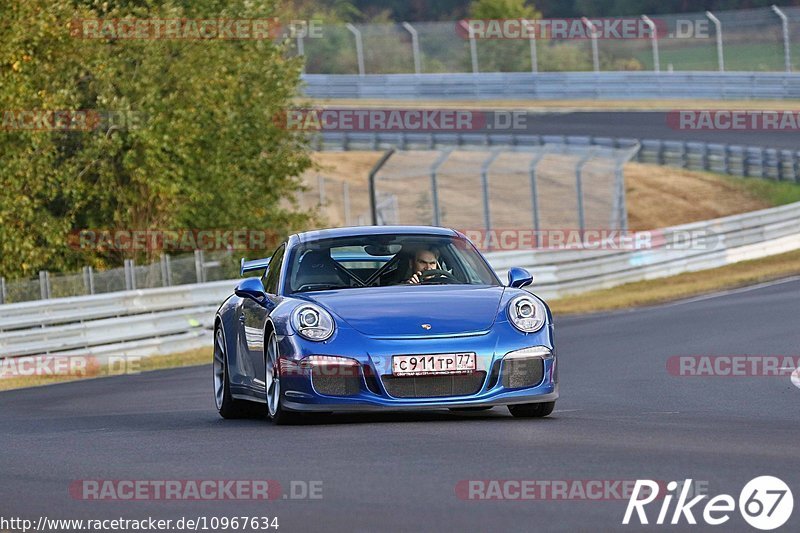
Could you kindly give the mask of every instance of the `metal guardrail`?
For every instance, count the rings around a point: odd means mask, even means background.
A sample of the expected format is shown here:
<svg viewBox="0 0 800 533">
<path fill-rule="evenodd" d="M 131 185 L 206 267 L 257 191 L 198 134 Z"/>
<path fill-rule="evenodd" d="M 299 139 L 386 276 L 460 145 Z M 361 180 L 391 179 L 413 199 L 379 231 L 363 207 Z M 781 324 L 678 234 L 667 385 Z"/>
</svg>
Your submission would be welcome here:
<svg viewBox="0 0 800 533">
<path fill-rule="evenodd" d="M 612 287 L 620 284 L 662 277 L 684 272 L 719 267 L 738 261 L 757 258 L 800 248 L 800 202 L 788 205 L 662 229 L 657 232 L 666 236 L 677 235 L 702 234 L 710 241 L 708 248 L 690 247 L 679 249 L 666 247 L 615 252 L 603 251 L 580 252 L 572 251 L 528 251 L 496 252 L 486 254 L 494 269 L 503 277 L 512 265 L 531 269 L 536 274 L 532 291 L 545 298 L 553 298 L 585 291 Z"/>
<path fill-rule="evenodd" d="M 800 150 L 791 150 L 704 142 L 576 136 L 542 135 L 495 133 L 428 133 L 326 132 L 314 138 L 314 147 L 318 150 L 383 150 L 393 148 L 400 150 L 442 150 L 450 148 L 461 150 L 485 150 L 489 148 L 501 148 L 505 151 L 529 152 L 548 144 L 562 144 L 570 146 L 597 146 L 605 148 L 624 149 L 634 148 L 637 144 L 642 145 L 634 159 L 638 162 L 673 166 L 694 170 L 704 170 L 733 175 L 763 178 L 800 183 Z"/>
<path fill-rule="evenodd" d="M 43 328 L 73 323 L 81 323 L 102 318 L 114 318 L 165 311 L 199 307 L 220 304 L 223 299 L 231 293 L 234 282 L 227 280 L 200 284 L 185 285 L 163 288 L 145 289 L 56 299 L 24 302 L 0 306 L 0 334 L 16 330 L 29 330 L 34 327 Z"/>
<path fill-rule="evenodd" d="M 362 75 L 336 74 L 307 74 L 302 77 L 306 84 L 304 94 L 312 98 L 326 98 L 415 100 L 489 99 L 493 100 L 516 99 L 536 100 L 543 99 L 612 99 L 616 100 L 637 99 L 710 99 L 714 100 L 769 99 L 800 99 L 800 74 L 783 72 L 519 72 L 504 73 L 434 74 L 384 74 Z"/>
<path fill-rule="evenodd" d="M 4 329 L 0 334 L 0 358 L 47 353 L 93 355 L 146 355 L 179 351 L 210 345 L 212 320 L 217 306 L 231 292 L 236 280 L 220 282 L 13 304 L 0 307 L 0 322 Z M 800 202 L 785 206 L 668 228 L 660 232 L 666 235 L 682 232 L 700 231 L 717 237 L 716 245 L 707 249 L 651 249 L 618 252 L 598 251 L 517 251 L 488 253 L 487 258 L 501 277 L 512 265 L 530 268 L 536 277 L 532 292 L 547 298 L 689 271 L 705 269 L 800 248 Z"/>
<path fill-rule="evenodd" d="M 232 291 L 236 281 L 228 280 L 218 282 L 122 292 L 12 304 L 0 306 L 0 358 L 55 353 L 67 355 L 148 355 L 186 350 L 210 344 L 210 331 L 215 310 Z"/>
</svg>

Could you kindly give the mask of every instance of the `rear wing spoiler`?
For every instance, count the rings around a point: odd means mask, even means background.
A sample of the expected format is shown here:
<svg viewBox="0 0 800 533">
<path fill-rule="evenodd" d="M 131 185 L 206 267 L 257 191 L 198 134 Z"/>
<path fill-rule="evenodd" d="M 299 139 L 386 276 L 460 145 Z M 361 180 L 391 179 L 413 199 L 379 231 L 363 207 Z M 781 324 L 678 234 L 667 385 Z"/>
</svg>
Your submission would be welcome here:
<svg viewBox="0 0 800 533">
<path fill-rule="evenodd" d="M 257 260 L 246 261 L 245 258 L 242 258 L 240 264 L 240 276 L 244 276 L 245 273 L 254 271 L 267 270 L 269 263 L 271 258 L 255 259 Z"/>
</svg>

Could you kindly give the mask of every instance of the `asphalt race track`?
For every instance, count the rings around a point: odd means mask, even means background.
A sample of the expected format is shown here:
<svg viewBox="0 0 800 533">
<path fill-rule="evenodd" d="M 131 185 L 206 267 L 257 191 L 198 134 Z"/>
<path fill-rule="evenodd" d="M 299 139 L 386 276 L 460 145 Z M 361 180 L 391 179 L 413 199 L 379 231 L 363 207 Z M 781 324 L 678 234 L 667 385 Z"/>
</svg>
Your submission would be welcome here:
<svg viewBox="0 0 800 533">
<path fill-rule="evenodd" d="M 662 140 L 707 142 L 736 145 L 798 150 L 798 130 L 772 130 L 768 131 L 736 130 L 698 130 L 676 129 L 667 125 L 667 112 L 617 111 L 611 112 L 593 111 L 592 112 L 530 113 L 525 121 L 526 133 L 544 135 L 590 136 Z"/>
<path fill-rule="evenodd" d="M 556 320 L 562 395 L 551 418 L 540 420 L 513 419 L 504 407 L 481 413 L 432 412 L 420 414 L 338 415 L 314 425 L 275 427 L 265 420 L 224 421 L 213 410 L 210 367 L 179 369 L 0 393 L 0 515 L 34 518 L 172 518 L 204 516 L 278 516 L 281 531 L 519 531 L 552 530 L 575 531 L 641 530 L 643 526 L 621 526 L 626 500 L 484 501 L 460 499 L 455 492 L 459 480 L 682 480 L 690 478 L 704 482 L 710 495 L 731 494 L 736 500 L 746 481 L 761 475 L 778 475 L 794 490 L 795 512 L 782 530 L 800 530 L 799 389 L 784 377 L 681 377 L 668 374 L 665 363 L 672 355 L 800 354 L 800 280 L 794 280 L 647 309 Z M 175 501 L 86 501 L 69 496 L 70 483 L 84 479 L 276 479 L 287 493 L 291 481 L 322 481 L 322 499 L 308 500 L 183 502 Z M 735 510 L 729 522 L 713 529 L 720 531 L 753 531 Z M 654 521 L 661 504 L 652 504 L 647 515 Z"/>
</svg>

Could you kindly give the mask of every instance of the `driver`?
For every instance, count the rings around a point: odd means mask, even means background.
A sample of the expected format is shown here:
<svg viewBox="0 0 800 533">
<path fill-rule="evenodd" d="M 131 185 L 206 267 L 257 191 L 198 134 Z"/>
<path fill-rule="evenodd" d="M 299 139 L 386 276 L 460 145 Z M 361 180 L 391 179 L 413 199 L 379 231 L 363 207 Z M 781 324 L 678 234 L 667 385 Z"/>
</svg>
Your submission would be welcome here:
<svg viewBox="0 0 800 533">
<path fill-rule="evenodd" d="M 403 283 L 412 284 L 420 284 L 422 277 L 422 272 L 440 268 L 438 264 L 439 252 L 434 248 L 424 247 L 416 250 L 414 257 L 409 260 L 411 271 L 415 273 L 407 280 Z"/>
</svg>

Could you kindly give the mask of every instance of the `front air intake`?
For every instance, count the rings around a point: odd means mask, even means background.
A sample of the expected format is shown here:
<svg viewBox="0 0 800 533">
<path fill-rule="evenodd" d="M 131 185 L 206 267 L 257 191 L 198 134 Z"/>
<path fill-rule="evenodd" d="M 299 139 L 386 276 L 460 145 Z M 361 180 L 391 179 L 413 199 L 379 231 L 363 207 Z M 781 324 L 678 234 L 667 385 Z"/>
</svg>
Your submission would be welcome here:
<svg viewBox="0 0 800 533">
<path fill-rule="evenodd" d="M 389 395 L 396 398 L 423 398 L 472 395 L 480 391 L 487 373 L 483 371 L 478 371 L 465 374 L 414 376 L 406 376 L 382 375 L 381 379 L 386 390 Z"/>
<path fill-rule="evenodd" d="M 502 366 L 502 383 L 504 388 L 517 388 L 532 387 L 538 385 L 542 381 L 544 374 L 544 360 L 538 356 L 531 358 L 512 358 L 504 360 Z"/>
</svg>

